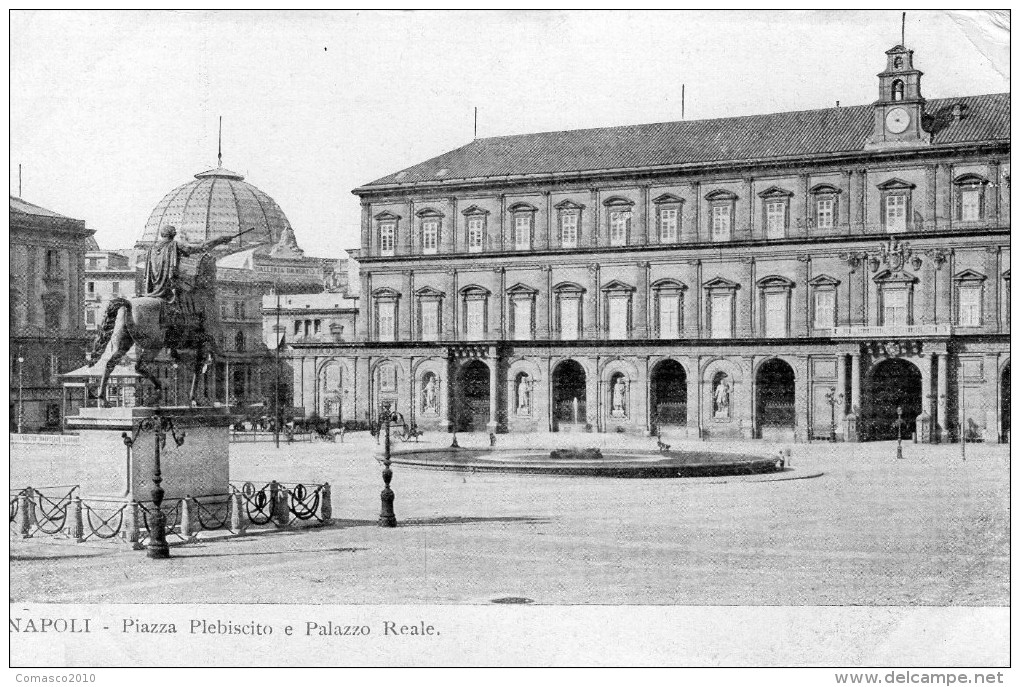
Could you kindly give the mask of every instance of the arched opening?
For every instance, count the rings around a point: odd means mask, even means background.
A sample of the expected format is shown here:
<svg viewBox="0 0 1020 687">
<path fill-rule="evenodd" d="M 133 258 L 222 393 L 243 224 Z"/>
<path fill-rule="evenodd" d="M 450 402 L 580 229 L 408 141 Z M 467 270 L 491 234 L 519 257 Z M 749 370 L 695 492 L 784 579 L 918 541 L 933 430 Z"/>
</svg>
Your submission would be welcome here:
<svg viewBox="0 0 1020 687">
<path fill-rule="evenodd" d="M 460 370 L 458 387 L 456 425 L 458 431 L 485 431 L 490 415 L 489 396 L 490 392 L 489 369 L 486 364 L 479 360 L 473 360 L 464 365 Z"/>
<path fill-rule="evenodd" d="M 1000 399 L 1001 397 L 1000 410 L 1001 415 L 1000 424 L 1001 429 L 1000 442 L 1005 443 L 1010 443 L 1010 421 L 1011 401 L 1010 378 L 1011 376 L 1010 363 L 1007 363 L 1004 368 L 1001 374 L 1000 387 Z"/>
<path fill-rule="evenodd" d="M 554 421 L 557 428 L 563 425 L 586 424 L 586 376 L 583 367 L 577 362 L 573 360 L 567 360 L 560 363 L 554 371 L 552 380 L 554 408 Z"/>
<path fill-rule="evenodd" d="M 760 365 L 755 378 L 755 391 L 756 426 L 759 438 L 788 438 L 790 433 L 795 429 L 796 422 L 795 401 L 795 373 L 788 363 L 775 357 Z"/>
<path fill-rule="evenodd" d="M 687 375 L 682 365 L 674 360 L 664 360 L 654 367 L 651 378 L 652 414 L 651 422 L 654 427 L 671 426 L 687 426 Z"/>
<path fill-rule="evenodd" d="M 902 101 L 904 97 L 904 85 L 903 81 L 899 80 L 895 80 L 892 85 L 892 101 Z"/>
<path fill-rule="evenodd" d="M 916 366 L 905 360 L 892 358 L 882 361 L 871 370 L 865 389 L 864 425 L 867 440 L 887 440 L 896 439 L 898 435 L 898 408 L 902 408 L 902 437 L 907 440 L 913 436 L 917 416 L 921 414 L 922 400 L 922 381 L 920 372 Z"/>
<path fill-rule="evenodd" d="M 341 369 L 339 364 L 335 362 L 330 362 L 321 369 L 319 376 L 319 416 L 327 418 L 339 424 L 340 420 L 342 397 L 343 392 L 342 385 Z"/>
</svg>

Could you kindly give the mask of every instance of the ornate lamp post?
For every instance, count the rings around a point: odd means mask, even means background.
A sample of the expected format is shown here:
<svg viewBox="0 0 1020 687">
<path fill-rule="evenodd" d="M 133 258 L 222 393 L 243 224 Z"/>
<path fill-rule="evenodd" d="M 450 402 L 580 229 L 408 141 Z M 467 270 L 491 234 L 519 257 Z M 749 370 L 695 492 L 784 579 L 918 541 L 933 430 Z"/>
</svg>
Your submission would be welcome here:
<svg viewBox="0 0 1020 687">
<path fill-rule="evenodd" d="M 831 386 L 825 396 L 825 400 L 830 406 L 830 442 L 836 443 L 835 412 L 835 407 L 843 402 L 844 396 L 843 394 L 836 394 L 836 388 Z"/>
<path fill-rule="evenodd" d="M 173 405 L 177 406 L 178 402 L 178 375 L 179 363 L 175 360 L 172 365 L 173 373 L 174 388 L 173 395 Z"/>
<path fill-rule="evenodd" d="M 391 410 L 391 401 L 383 401 L 381 405 L 380 420 L 382 424 L 382 430 L 385 434 L 384 453 L 384 468 L 382 475 L 384 482 L 384 488 L 381 493 L 381 509 L 379 521 L 379 527 L 397 527 L 397 522 L 393 508 L 394 500 L 394 492 L 389 488 L 393 473 L 390 468 L 391 447 L 390 428 L 391 422 L 404 423 L 403 416 L 398 412 Z"/>
<path fill-rule="evenodd" d="M 17 433 L 21 435 L 23 428 L 23 419 L 24 415 L 23 398 L 23 367 L 24 359 L 21 346 L 18 347 L 18 376 L 19 380 L 18 387 L 18 408 L 17 429 Z"/>
<path fill-rule="evenodd" d="M 902 428 L 904 423 L 902 419 L 902 406 L 897 406 L 897 414 L 898 418 L 896 423 L 897 429 L 897 444 L 896 459 L 903 459 L 902 446 Z"/>
<path fill-rule="evenodd" d="M 182 430 L 179 436 L 170 418 L 159 415 L 154 415 L 140 421 L 129 437 L 126 432 L 122 433 L 124 444 L 130 449 L 142 431 L 152 431 L 154 435 L 154 471 L 153 478 L 154 488 L 150 491 L 154 506 L 147 556 L 154 559 L 165 559 L 170 557 L 169 547 L 166 538 L 166 517 L 161 508 L 165 492 L 161 486 L 161 450 L 165 445 L 168 430 L 178 448 L 185 442 L 185 434 Z"/>
</svg>

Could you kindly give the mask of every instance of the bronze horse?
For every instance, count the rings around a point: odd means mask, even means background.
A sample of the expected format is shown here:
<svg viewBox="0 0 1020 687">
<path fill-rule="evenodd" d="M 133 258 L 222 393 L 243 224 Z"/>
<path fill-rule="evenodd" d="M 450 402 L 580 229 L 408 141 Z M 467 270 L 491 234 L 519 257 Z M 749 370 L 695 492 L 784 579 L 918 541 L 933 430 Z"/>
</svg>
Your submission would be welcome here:
<svg viewBox="0 0 1020 687">
<path fill-rule="evenodd" d="M 133 346 L 137 349 L 136 373 L 153 383 L 156 405 L 160 403 L 163 389 L 159 379 L 152 372 L 150 365 L 163 350 L 167 349 L 172 359 L 177 362 L 182 351 L 193 352 L 193 375 L 188 399 L 191 406 L 197 405 L 196 394 L 199 380 L 216 350 L 216 344 L 212 332 L 218 325 L 215 297 L 216 264 L 213 255 L 205 254 L 194 260 L 182 262 L 182 272 L 191 271 L 190 275 L 182 274 L 179 287 L 170 300 L 152 297 L 114 298 L 107 308 L 91 352 L 91 359 L 106 360 L 97 395 L 101 404 L 104 400 L 111 372 Z"/>
</svg>

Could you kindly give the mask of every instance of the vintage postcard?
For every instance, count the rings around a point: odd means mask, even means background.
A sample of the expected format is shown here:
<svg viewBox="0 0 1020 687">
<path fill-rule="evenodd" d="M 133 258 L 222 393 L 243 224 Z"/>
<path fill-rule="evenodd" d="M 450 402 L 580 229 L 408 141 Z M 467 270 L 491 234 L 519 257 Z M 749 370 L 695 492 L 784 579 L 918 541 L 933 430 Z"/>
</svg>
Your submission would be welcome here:
<svg viewBox="0 0 1020 687">
<path fill-rule="evenodd" d="M 1010 12 L 1003 11 L 361 11 L 15 11 L 10 14 L 9 446 L 10 667 L 16 681 L 104 681 L 103 668 L 434 666 L 816 667 L 782 679 L 834 683 L 999 683 L 1010 664 L 1011 202 Z M 710 685 L 742 677 L 711 670 L 687 677 Z"/>
</svg>

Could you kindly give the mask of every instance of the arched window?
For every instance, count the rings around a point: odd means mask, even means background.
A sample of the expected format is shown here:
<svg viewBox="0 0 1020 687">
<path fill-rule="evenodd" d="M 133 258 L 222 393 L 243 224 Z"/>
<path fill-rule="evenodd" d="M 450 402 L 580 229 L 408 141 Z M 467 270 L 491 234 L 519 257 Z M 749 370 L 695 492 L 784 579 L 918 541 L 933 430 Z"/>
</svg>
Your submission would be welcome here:
<svg viewBox="0 0 1020 687">
<path fill-rule="evenodd" d="M 904 84 L 902 80 L 895 80 L 892 85 L 892 101 L 899 101 L 903 100 L 904 96 Z"/>
</svg>

